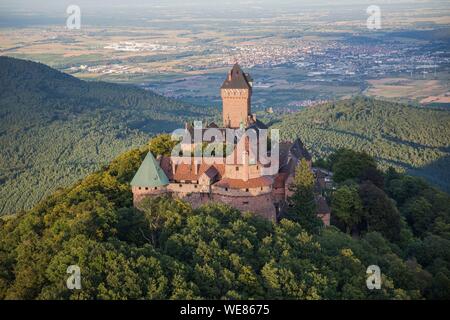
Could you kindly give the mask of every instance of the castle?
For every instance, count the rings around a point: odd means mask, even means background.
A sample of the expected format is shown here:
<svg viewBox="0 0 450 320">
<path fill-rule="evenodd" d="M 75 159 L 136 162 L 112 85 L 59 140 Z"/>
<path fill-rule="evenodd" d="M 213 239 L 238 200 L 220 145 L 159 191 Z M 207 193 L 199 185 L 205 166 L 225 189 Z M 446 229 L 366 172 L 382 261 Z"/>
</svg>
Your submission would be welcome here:
<svg viewBox="0 0 450 320">
<path fill-rule="evenodd" d="M 262 163 L 258 156 L 258 150 L 250 147 L 249 139 L 234 137 L 231 152 L 224 156 L 196 157 L 191 154 L 197 143 L 192 139 L 184 140 L 180 147 L 181 151 L 189 150 L 188 156 L 183 155 L 161 156 L 155 157 L 149 152 L 131 182 L 133 197 L 133 202 L 136 207 L 144 197 L 168 194 L 189 202 L 194 208 L 209 202 L 221 202 L 243 211 L 249 211 L 275 221 L 286 208 L 287 200 L 291 193 L 290 186 L 293 182 L 296 166 L 301 159 L 305 159 L 311 168 L 311 156 L 299 139 L 292 142 L 279 142 L 277 156 L 273 158 L 270 171 L 267 163 Z M 222 116 L 223 126 L 219 127 L 214 122 L 202 127 L 186 124 L 184 131 L 188 137 L 195 136 L 197 130 L 202 134 L 208 130 L 225 134 L 234 129 L 246 133 L 251 131 L 257 133 L 257 139 L 261 139 L 259 132 L 267 130 L 267 126 L 256 118 L 251 112 L 252 80 L 249 74 L 243 72 L 239 65 L 235 64 L 229 72 L 221 87 L 221 95 L 223 103 Z M 318 215 L 327 226 L 330 221 L 330 211 L 324 198 L 317 195 Z M 205 135 L 207 142 L 212 143 L 215 137 Z M 242 148 L 237 147 L 241 143 Z"/>
</svg>

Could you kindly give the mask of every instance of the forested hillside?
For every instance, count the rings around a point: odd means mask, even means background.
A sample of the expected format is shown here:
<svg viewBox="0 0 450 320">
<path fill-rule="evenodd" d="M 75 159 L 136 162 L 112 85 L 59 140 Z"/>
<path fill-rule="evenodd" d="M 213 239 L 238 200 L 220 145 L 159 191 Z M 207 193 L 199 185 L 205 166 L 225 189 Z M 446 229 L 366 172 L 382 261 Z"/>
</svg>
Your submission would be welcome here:
<svg viewBox="0 0 450 320">
<path fill-rule="evenodd" d="M 0 299 L 252 299 L 448 299 L 450 295 L 450 227 L 449 196 L 432 188 L 419 179 L 401 175 L 391 170 L 385 175 L 377 169 L 374 160 L 367 155 L 342 150 L 323 162 L 339 177 L 338 188 L 330 196 L 334 212 L 333 228 L 311 228 L 305 223 L 301 203 L 294 203 L 302 197 L 293 196 L 293 205 L 288 217 L 276 223 L 218 204 L 207 205 L 194 210 L 185 202 L 165 197 L 144 201 L 138 211 L 132 207 L 132 196 L 129 183 L 150 147 L 146 146 L 123 154 L 106 167 L 72 186 L 53 194 L 31 210 L 0 221 Z M 381 268 L 382 281 L 381 290 L 369 290 L 366 286 L 366 268 L 374 264 Z M 79 265 L 81 272 L 82 290 L 70 290 L 66 288 L 67 268 L 71 265 Z M 298 192 L 306 185 L 299 166 Z"/>
<path fill-rule="evenodd" d="M 349 148 L 355 150 L 364 151 L 375 157 L 381 166 L 385 169 L 390 166 L 405 170 L 411 174 L 421 176 L 446 190 L 450 190 L 450 110 L 441 110 L 420 108 L 362 97 L 358 97 L 351 100 L 344 100 L 305 109 L 295 114 L 287 116 L 273 126 L 280 129 L 281 137 L 291 139 L 298 136 L 302 138 L 309 150 L 317 157 L 324 156 L 339 148 Z"/>
<path fill-rule="evenodd" d="M 141 145 L 154 133 L 169 132 L 183 125 L 184 120 L 203 119 L 219 114 L 219 110 L 193 107 L 135 87 L 99 82 L 86 82 L 37 63 L 0 56 L 0 200 L 0 215 L 15 212 L 21 209 L 30 207 L 58 188 L 69 185 L 106 164 L 117 155 L 131 147 Z M 393 166 L 423 177 L 447 190 L 450 184 L 450 159 L 449 155 L 450 125 L 450 111 L 423 109 L 365 98 L 356 98 L 314 107 L 287 116 L 273 126 L 281 129 L 281 137 L 291 139 L 300 136 L 314 155 L 320 157 L 342 147 L 365 151 L 376 157 L 382 167 Z M 271 115 L 275 121 L 280 118 L 276 115 Z"/>
<path fill-rule="evenodd" d="M 141 145 L 153 134 L 172 130 L 183 125 L 184 120 L 190 118 L 202 119 L 208 114 L 208 110 L 192 107 L 135 87 L 99 82 L 86 82 L 37 63 L 0 56 L 0 214 L 11 213 L 23 208 L 29 208 L 44 197 L 52 193 L 57 187 L 69 185 L 89 173 L 93 172 L 130 147 Z"/>
</svg>

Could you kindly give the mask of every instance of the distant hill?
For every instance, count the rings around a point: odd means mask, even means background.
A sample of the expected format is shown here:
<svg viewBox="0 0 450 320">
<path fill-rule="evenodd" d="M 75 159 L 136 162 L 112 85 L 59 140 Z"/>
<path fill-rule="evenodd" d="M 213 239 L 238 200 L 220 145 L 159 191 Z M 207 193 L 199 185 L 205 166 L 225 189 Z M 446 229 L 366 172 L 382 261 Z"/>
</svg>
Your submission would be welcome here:
<svg viewBox="0 0 450 320">
<path fill-rule="evenodd" d="M 100 164 L 105 164 L 122 152 L 134 146 L 142 145 L 153 133 L 168 132 L 181 126 L 184 120 L 191 118 L 204 118 L 208 110 L 187 105 L 135 87 L 101 82 L 86 82 L 55 70 L 43 64 L 1 56 L 0 61 L 0 147 L 0 214 L 10 213 L 23 208 L 28 208 L 60 186 L 66 186 L 98 168 Z"/>
<path fill-rule="evenodd" d="M 295 114 L 284 117 L 281 121 L 273 125 L 273 128 L 279 128 L 281 137 L 285 139 L 292 139 L 299 136 L 316 157 L 322 157 L 339 148 L 345 147 L 360 151 L 365 151 L 376 158 L 382 167 L 392 166 L 405 170 L 411 174 L 424 177 L 433 183 L 448 191 L 450 186 L 450 110 L 442 110 L 419 108 L 397 103 L 388 102 L 362 97 L 349 99 L 305 109 Z"/>
</svg>

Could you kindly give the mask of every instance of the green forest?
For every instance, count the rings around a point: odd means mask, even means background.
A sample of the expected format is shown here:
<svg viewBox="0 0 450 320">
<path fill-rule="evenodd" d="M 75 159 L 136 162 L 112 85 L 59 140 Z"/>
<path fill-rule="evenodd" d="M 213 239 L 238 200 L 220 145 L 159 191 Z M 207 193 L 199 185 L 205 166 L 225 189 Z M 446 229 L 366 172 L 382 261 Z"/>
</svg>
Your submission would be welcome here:
<svg viewBox="0 0 450 320">
<path fill-rule="evenodd" d="M 450 191 L 450 110 L 429 109 L 373 99 L 365 97 L 356 97 L 349 100 L 343 100 L 312 107 L 274 121 L 273 128 L 279 128 L 282 139 L 293 139 L 299 136 L 316 158 L 323 157 L 340 148 L 348 148 L 359 151 L 365 151 L 376 159 L 382 169 L 386 169 L 390 166 L 413 175 L 423 177 L 446 191 Z"/>
<path fill-rule="evenodd" d="M 58 188 L 70 185 L 79 179 L 107 164 L 115 157 L 126 150 L 144 144 L 154 133 L 169 132 L 184 125 L 186 119 L 203 119 L 210 110 L 190 106 L 135 87 L 101 82 L 86 82 L 65 74 L 39 63 L 0 56 L 0 200 L 0 215 L 10 213 L 29 208 Z"/>
<path fill-rule="evenodd" d="M 240 212 L 222 204 L 212 204 L 193 209 L 186 202 L 166 197 L 145 200 L 136 210 L 132 206 L 132 196 L 129 183 L 149 149 L 164 153 L 164 146 L 157 147 L 154 140 L 147 145 L 124 153 L 102 169 L 69 187 L 59 190 L 28 211 L 0 220 L 0 299 L 250 299 L 450 299 L 450 196 L 436 189 L 420 178 L 408 176 L 391 168 L 384 172 L 379 169 L 374 158 L 365 153 L 341 149 L 317 161 L 317 165 L 333 171 L 337 187 L 326 195 L 333 209 L 333 226 L 324 229 L 310 213 L 314 205 L 303 205 L 310 199 L 313 180 L 304 160 L 298 166 L 289 211 L 277 224 L 246 212 Z M 378 265 L 382 273 L 381 289 L 369 290 L 366 286 L 366 270 L 369 265 Z M 71 265 L 79 265 L 82 285 L 81 290 L 70 290 L 66 287 L 67 269 Z"/>
</svg>

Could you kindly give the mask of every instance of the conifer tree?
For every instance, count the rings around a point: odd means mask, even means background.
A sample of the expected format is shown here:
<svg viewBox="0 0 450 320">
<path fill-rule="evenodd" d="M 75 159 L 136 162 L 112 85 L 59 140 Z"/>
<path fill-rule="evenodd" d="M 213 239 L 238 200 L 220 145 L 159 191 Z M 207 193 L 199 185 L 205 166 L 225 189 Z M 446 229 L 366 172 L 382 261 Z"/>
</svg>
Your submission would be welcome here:
<svg viewBox="0 0 450 320">
<path fill-rule="evenodd" d="M 347 233 L 351 233 L 352 229 L 359 223 L 360 223 L 363 217 L 363 205 L 358 193 L 358 189 L 356 185 L 342 185 L 334 192 L 332 202 L 333 205 L 332 208 L 333 215 L 340 221 L 344 224 Z"/>
<path fill-rule="evenodd" d="M 309 232 L 316 233 L 322 224 L 316 213 L 316 204 L 314 194 L 314 176 L 310 169 L 308 164 L 304 158 L 299 163 L 295 171 L 294 183 L 291 189 L 293 192 L 292 196 L 288 199 L 288 209 L 285 215 L 286 218 L 297 222 L 305 229 Z"/>
</svg>

